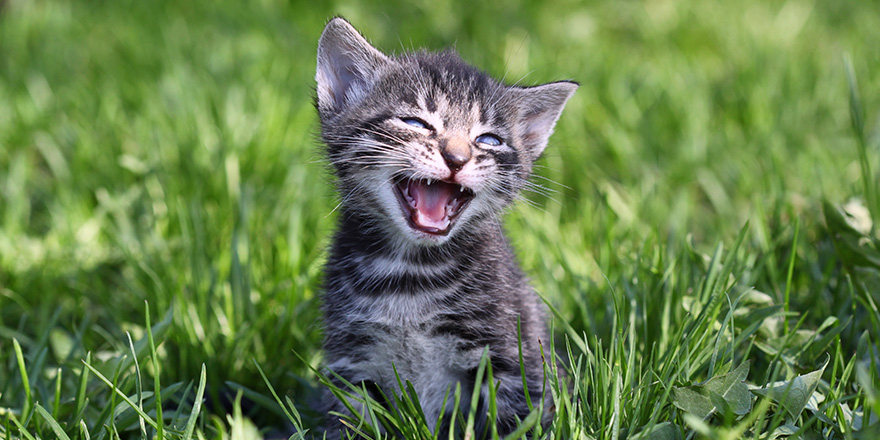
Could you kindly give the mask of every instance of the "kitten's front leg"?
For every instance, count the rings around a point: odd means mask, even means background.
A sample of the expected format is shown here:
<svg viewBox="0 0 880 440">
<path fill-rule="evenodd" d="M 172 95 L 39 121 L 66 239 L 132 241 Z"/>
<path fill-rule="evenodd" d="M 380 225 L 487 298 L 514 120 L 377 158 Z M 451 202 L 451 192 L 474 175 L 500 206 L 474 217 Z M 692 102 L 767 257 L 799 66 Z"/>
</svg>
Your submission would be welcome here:
<svg viewBox="0 0 880 440">
<path fill-rule="evenodd" d="M 514 431 L 519 425 L 530 413 L 525 391 L 522 385 L 522 377 L 519 372 L 504 373 L 494 372 L 496 417 L 494 421 L 497 431 L 502 437 Z M 528 381 L 529 389 L 529 400 L 536 411 L 540 408 L 543 400 L 543 412 L 540 416 L 542 425 L 546 425 L 549 420 L 550 413 L 549 409 L 552 404 L 552 398 L 549 390 L 545 390 L 538 378 L 532 378 Z M 479 437 L 484 431 L 488 434 L 487 423 L 490 423 L 489 416 L 489 384 L 483 384 L 481 390 L 477 412 L 478 418 L 474 430 Z"/>
<path fill-rule="evenodd" d="M 325 389 L 322 399 L 320 411 L 325 417 L 323 430 L 326 434 L 326 438 L 332 440 L 346 437 L 343 433 L 348 428 L 342 423 L 343 417 L 353 421 L 353 425 L 358 426 L 357 419 L 363 419 L 367 416 L 364 400 L 368 397 L 381 403 L 382 396 L 376 383 L 355 373 L 356 370 L 338 366 L 327 375 L 333 386 L 345 392 L 341 398 L 332 393 L 329 388 Z M 352 389 L 349 384 L 355 386 L 357 390 Z"/>
</svg>

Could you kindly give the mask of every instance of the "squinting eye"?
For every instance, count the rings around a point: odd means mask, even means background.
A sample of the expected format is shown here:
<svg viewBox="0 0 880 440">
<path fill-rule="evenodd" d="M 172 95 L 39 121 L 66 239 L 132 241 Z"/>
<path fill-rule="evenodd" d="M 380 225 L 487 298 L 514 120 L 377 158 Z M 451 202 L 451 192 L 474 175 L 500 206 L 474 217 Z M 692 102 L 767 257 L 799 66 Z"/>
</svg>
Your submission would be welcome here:
<svg viewBox="0 0 880 440">
<path fill-rule="evenodd" d="M 420 119 L 416 118 L 401 118 L 401 121 L 409 125 L 420 128 L 425 129 L 431 129 L 431 127 L 424 121 Z"/>
<path fill-rule="evenodd" d="M 500 146 L 502 143 L 501 139 L 494 135 L 490 134 L 484 134 L 477 137 L 476 140 L 477 143 L 485 144 L 491 146 Z"/>
</svg>

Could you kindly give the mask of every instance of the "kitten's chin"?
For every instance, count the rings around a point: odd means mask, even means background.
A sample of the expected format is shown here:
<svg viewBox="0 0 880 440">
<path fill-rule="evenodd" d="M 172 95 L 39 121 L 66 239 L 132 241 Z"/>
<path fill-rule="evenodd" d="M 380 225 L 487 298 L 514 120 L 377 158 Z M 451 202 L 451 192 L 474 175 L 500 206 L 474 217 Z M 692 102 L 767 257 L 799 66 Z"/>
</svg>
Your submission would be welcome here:
<svg viewBox="0 0 880 440">
<path fill-rule="evenodd" d="M 474 192 L 458 184 L 443 181 L 419 179 L 404 179 L 395 183 L 392 188 L 398 201 L 410 231 L 417 240 L 435 244 L 445 242 L 460 216 L 467 208 L 474 196 Z"/>
</svg>

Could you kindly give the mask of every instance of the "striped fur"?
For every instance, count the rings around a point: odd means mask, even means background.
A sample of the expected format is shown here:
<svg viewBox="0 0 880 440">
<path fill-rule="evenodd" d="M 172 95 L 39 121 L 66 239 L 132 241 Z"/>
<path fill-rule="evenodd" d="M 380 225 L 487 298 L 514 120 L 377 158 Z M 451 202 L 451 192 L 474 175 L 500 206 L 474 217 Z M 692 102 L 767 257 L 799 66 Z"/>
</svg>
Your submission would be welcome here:
<svg viewBox="0 0 880 440">
<path fill-rule="evenodd" d="M 517 319 L 521 320 L 523 354 L 530 398 L 536 404 L 542 397 L 543 368 L 540 343 L 548 341 L 543 307 L 519 267 L 503 233 L 500 215 L 525 187 L 534 161 L 539 157 L 566 102 L 578 85 L 570 81 L 532 87 L 505 86 L 462 61 L 454 52 L 417 52 L 391 57 L 376 50 L 342 18 L 328 23 L 318 45 L 317 103 L 326 150 L 341 197 L 339 223 L 325 270 L 324 319 L 326 366 L 350 382 L 399 393 L 393 368 L 416 389 L 428 421 L 437 420 L 446 392 L 460 382 L 465 397 L 470 395 L 481 353 L 488 345 L 495 378 L 499 383 L 497 403 L 499 433 L 509 433 L 528 412 L 518 358 Z M 327 425 L 329 437 L 336 437 L 342 427 L 331 417 Z M 325 409 L 343 412 L 343 406 L 328 394 Z M 480 405 L 481 424 L 486 422 L 485 406 Z"/>
</svg>

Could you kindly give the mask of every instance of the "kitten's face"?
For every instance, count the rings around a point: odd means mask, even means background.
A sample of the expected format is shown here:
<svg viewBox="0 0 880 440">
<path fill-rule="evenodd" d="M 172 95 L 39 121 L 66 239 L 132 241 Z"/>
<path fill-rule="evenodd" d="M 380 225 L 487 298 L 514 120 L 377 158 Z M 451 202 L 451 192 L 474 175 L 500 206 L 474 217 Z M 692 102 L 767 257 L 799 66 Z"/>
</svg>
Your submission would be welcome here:
<svg viewBox="0 0 880 440">
<path fill-rule="evenodd" d="M 326 28 L 319 44 L 318 67 L 318 107 L 330 160 L 336 170 L 345 207 L 372 220 L 393 238 L 421 244 L 441 244 L 455 234 L 466 231 L 469 223 L 497 215 L 513 198 L 525 183 L 535 159 L 540 155 L 565 102 L 576 89 L 575 83 L 563 82 L 530 88 L 506 87 L 466 64 L 452 52 L 433 54 L 423 52 L 390 58 L 373 48 L 343 19 L 333 19 Z"/>
</svg>

